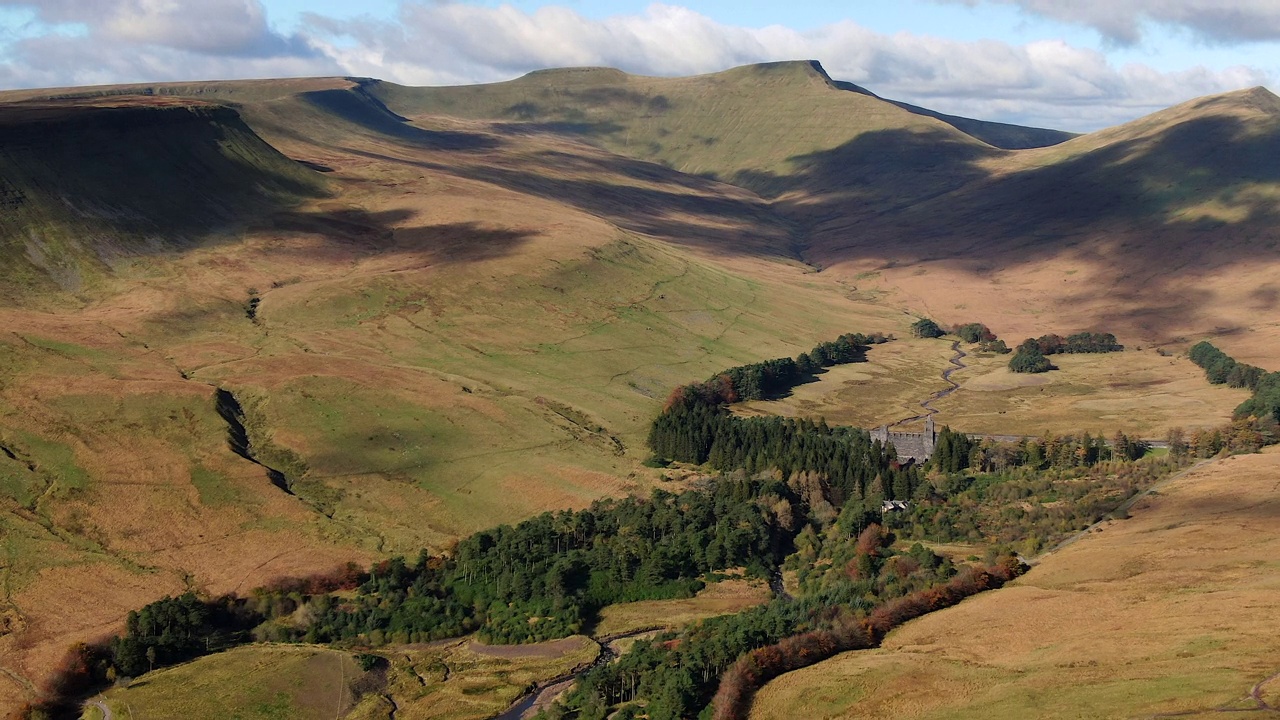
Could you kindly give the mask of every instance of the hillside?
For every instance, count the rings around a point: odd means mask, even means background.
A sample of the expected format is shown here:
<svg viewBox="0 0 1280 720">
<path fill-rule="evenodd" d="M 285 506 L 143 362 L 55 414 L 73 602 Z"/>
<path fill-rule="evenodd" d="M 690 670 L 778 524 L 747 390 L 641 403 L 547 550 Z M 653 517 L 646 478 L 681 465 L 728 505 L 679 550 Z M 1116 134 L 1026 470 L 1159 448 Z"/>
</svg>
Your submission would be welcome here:
<svg viewBox="0 0 1280 720">
<path fill-rule="evenodd" d="M 1275 326 L 1260 319 L 1275 307 L 1275 210 L 1280 191 L 1280 172 L 1274 160 L 1280 147 L 1280 100 L 1262 87 L 1191 102 L 1117 128 L 1080 137 L 1056 146 L 972 161 L 967 167 L 973 178 L 962 187 L 888 214 L 867 208 L 856 193 L 834 193 L 818 203 L 796 203 L 792 217 L 814 219 L 808 261 L 846 273 L 882 273 L 867 284 L 895 291 L 904 302 L 921 303 L 941 317 L 959 319 L 955 304 L 984 317 L 998 316 L 1010 334 L 1033 334 L 1048 307 L 1073 326 L 1105 325 L 1154 343 L 1215 331 L 1242 356 L 1262 357 L 1277 339 Z M 940 299 L 930 288 L 947 285 L 955 302 Z M 893 237 L 891 251 L 883 243 Z"/>
<path fill-rule="evenodd" d="M 369 80 L 368 90 L 397 112 L 417 120 L 442 115 L 488 120 L 508 132 L 547 132 L 580 139 L 613 152 L 739 185 L 772 200 L 771 209 L 794 227 L 798 257 L 887 300 L 956 323 L 978 313 L 995 329 L 1015 335 L 1038 334 L 1046 329 L 1046 308 L 1071 327 L 1107 326 L 1154 345 L 1206 332 L 1220 333 L 1238 354 L 1261 361 L 1280 329 L 1255 320 L 1271 308 L 1273 265 L 1253 262 L 1275 250 L 1277 99 L 1263 87 L 1196 100 L 1123 126 L 1083 136 L 958 118 L 879 97 L 859 86 L 831 80 L 814 62 L 757 65 L 691 78 L 645 78 L 600 68 L 539 71 L 506 83 L 452 88 L 409 88 Z M 1262 334 L 1242 338 L 1246 328 Z"/>
<path fill-rule="evenodd" d="M 1280 296 L 1273 286 L 1275 96 L 1260 90 L 1205 99 L 1123 127 L 1082 137 L 958 118 L 882 99 L 800 62 L 753 66 L 695 78 L 642 78 L 604 69 L 552 70 L 489 86 L 414 89 L 372 80 L 335 78 L 144 85 L 0 93 L 0 411 L 0 521 L 7 553 L 0 644 L 0 710 L 36 695 L 69 644 L 114 632 L 127 611 L 170 592 L 243 592 L 274 579 L 448 544 L 465 533 L 606 497 L 679 485 L 680 472 L 647 468 L 646 429 L 670 389 L 733 365 L 801 352 L 848 331 L 906 334 L 916 311 L 945 322 L 983 320 L 1006 337 L 1089 327 L 1116 331 L 1127 344 L 1215 334 L 1231 355 L 1266 366 L 1280 329 L 1266 314 Z M 943 350 L 904 343 L 883 357 L 912 356 L 902 404 L 935 381 Z M 1117 408 L 1099 403 L 1074 413 L 1070 422 L 1112 425 Z M 1213 423 L 1235 403 L 1230 393 L 1196 404 Z M 1186 381 L 1159 400 L 1167 408 L 1205 392 Z M 1158 360 L 1143 359 L 1154 387 L 1170 380 Z M 1096 378 L 1127 373 L 1101 359 Z"/>
<path fill-rule="evenodd" d="M 319 174 L 289 160 L 259 138 L 233 110 L 196 101 L 162 99 L 118 101 L 98 100 L 33 101 L 6 105 L 0 116 L 0 207 L 0 252 L 8 259 L 0 273 L 0 294 L 10 305 L 31 299 L 32 291 L 51 290 L 78 293 L 112 275 L 137 254 L 188 249 L 221 233 L 231 232 L 267 214 L 325 192 Z"/>
<path fill-rule="evenodd" d="M 512 129 L 548 131 L 580 138 L 617 153 L 660 163 L 683 173 L 711 177 L 747 188 L 769 198 L 795 190 L 797 176 L 809 173 L 814 157 L 834 149 L 847 148 L 879 132 L 895 132 L 918 138 L 942 156 L 982 154 L 991 146 L 935 117 L 905 109 L 866 92 L 839 88 L 815 62 L 785 62 L 742 67 L 710 75 L 674 79 L 641 77 L 601 68 L 538 71 L 507 83 L 456 88 L 409 88 L 373 82 L 369 91 L 406 116 L 445 115 L 497 121 Z M 902 187 L 881 187 L 886 196 Z"/>
<path fill-rule="evenodd" d="M 903 321 L 890 309 L 853 301 L 790 257 L 791 229 L 750 192 L 548 135 L 513 135 L 487 124 L 445 119 L 407 124 L 348 81 L 319 81 L 281 91 L 254 84 L 201 84 L 196 100 L 162 97 L 187 88 L 145 87 L 50 93 L 66 119 L 99 104 L 206 118 L 200 122 L 96 128 L 101 144 L 13 144 L 2 151 L 82 197 L 113 211 L 85 219 L 33 181 L 16 187 L 73 246 L 83 283 L 72 293 L 39 268 L 12 276 L 17 302 L 0 305 L 0 482 L 6 547 L 4 633 L 0 636 L 5 708 L 34 696 L 69 644 L 112 633 L 130 608 L 189 587 L 210 593 L 246 591 L 279 576 L 325 571 L 336 564 L 435 548 L 476 529 L 651 487 L 660 472 L 643 467 L 647 424 L 670 386 L 761 355 L 791 353 L 853 329 L 902 331 Z M 214 395 L 220 387 L 238 398 L 255 457 L 286 477 L 282 482 L 233 452 Z M 277 175 L 307 180 L 305 191 L 269 183 Z M 27 235 L 10 230 L 6 243 L 25 243 Z M 24 93 L 18 110 L 43 100 Z"/>
<path fill-rule="evenodd" d="M 1227 712 L 1236 717 L 1265 717 L 1249 693 L 1275 704 L 1275 654 L 1268 635 L 1276 612 L 1276 512 L 1275 475 L 1280 466 L 1280 453 L 1221 459 L 1140 500 L 1130 519 L 1108 522 L 1076 543 L 1042 560 L 1033 570 L 1004 589 L 920 618 L 889 635 L 880 649 L 844 654 L 769 683 L 756 697 L 752 719 L 790 718 L 799 702 L 819 718 L 1123 718 L 1161 716 L 1208 718 Z"/>
</svg>

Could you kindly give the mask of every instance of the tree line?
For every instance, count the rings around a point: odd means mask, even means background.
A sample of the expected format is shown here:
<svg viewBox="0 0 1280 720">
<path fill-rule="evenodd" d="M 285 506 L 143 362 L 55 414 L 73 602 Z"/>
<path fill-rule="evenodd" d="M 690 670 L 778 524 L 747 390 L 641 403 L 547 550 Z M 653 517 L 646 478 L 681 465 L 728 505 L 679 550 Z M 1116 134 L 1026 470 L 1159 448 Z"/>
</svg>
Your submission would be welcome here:
<svg viewBox="0 0 1280 720">
<path fill-rule="evenodd" d="M 1252 396 L 1235 410 L 1236 419 L 1251 417 L 1280 422 L 1280 372 L 1268 372 L 1258 367 L 1238 362 L 1207 341 L 1201 341 L 1189 349 L 1188 357 L 1205 371 L 1206 377 L 1211 384 L 1226 384 L 1234 388 L 1244 388 L 1252 391 Z"/>
<path fill-rule="evenodd" d="M 980 351 L 1005 354 L 1010 351 L 1004 342 L 984 324 L 979 322 L 971 322 L 959 324 L 953 327 L 950 332 L 959 337 L 965 342 L 978 345 Z M 920 338 L 938 338 L 948 333 L 945 329 L 936 322 L 928 318 L 919 318 L 911 327 L 913 336 Z"/>
<path fill-rule="evenodd" d="M 773 570 L 791 550 L 795 499 L 781 482 L 744 479 L 719 481 L 679 493 L 656 490 L 650 497 L 601 500 L 584 510 L 546 513 L 512 526 L 501 526 L 466 537 L 444 557 L 422 553 L 415 563 L 397 557 L 374 566 L 367 581 L 351 599 L 336 603 L 321 598 L 313 605 L 310 625 L 301 639 L 313 642 L 356 642 L 372 645 L 426 641 L 476 631 L 488 642 L 507 644 L 547 640 L 579 633 L 600 608 L 619 602 L 690 597 L 704 586 L 700 578 L 719 570 L 744 566 L 761 577 Z"/>
<path fill-rule="evenodd" d="M 1122 351 L 1125 347 L 1118 343 L 1116 337 L 1110 333 L 1081 332 L 1065 337 L 1054 334 L 1043 335 L 1037 338 L 1029 338 L 1019 345 L 1009 363 L 1010 371 L 1021 373 L 1040 373 L 1055 369 L 1047 356 L 1066 353 L 1101 353 Z"/>
<path fill-rule="evenodd" d="M 870 345 L 886 342 L 890 339 L 880 333 L 847 333 L 832 341 L 823 342 L 794 358 L 782 357 L 734 367 L 718 372 L 708 380 L 679 387 L 672 391 L 665 405 L 668 408 L 691 397 L 709 404 L 722 405 L 736 402 L 773 398 L 783 394 L 827 367 L 865 361 L 865 354 Z"/>
<path fill-rule="evenodd" d="M 742 396 L 741 388 L 761 387 L 751 379 L 744 386 L 742 378 L 795 377 L 779 374 L 775 369 L 803 365 L 804 355 L 797 362 L 784 358 L 726 370 L 703 382 L 682 386 L 672 392 L 659 416 L 653 422 L 646 442 L 656 458 L 707 466 L 722 472 L 741 470 L 751 473 L 775 468 L 785 477 L 797 472 L 814 472 L 823 476 L 832 493 L 832 502 L 838 507 L 851 498 L 863 496 L 877 483 L 887 498 L 908 497 L 923 480 L 918 466 L 900 463 L 893 448 L 872 440 L 866 430 L 850 427 L 829 427 L 825 421 L 776 417 L 740 418 L 729 411 L 728 405 Z M 883 341 L 883 337 L 855 334 L 842 335 L 836 342 L 819 344 L 809 356 L 833 364 L 865 361 L 866 342 Z"/>
</svg>

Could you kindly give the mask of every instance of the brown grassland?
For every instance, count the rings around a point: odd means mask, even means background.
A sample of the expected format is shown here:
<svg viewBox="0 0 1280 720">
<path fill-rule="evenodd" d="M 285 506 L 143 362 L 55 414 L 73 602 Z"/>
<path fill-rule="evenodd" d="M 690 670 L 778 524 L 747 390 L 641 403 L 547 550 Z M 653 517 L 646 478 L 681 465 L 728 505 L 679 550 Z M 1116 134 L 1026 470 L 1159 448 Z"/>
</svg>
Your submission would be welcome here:
<svg viewBox="0 0 1280 720">
<path fill-rule="evenodd" d="M 1246 697 L 1256 685 L 1280 671 L 1274 645 L 1275 617 L 1280 610 L 1279 575 L 1280 454 L 1274 447 L 1262 454 L 1214 460 L 1136 503 L 1128 520 L 1112 521 L 1080 541 L 1042 559 L 1030 572 L 1005 588 L 916 620 L 891 633 L 880 649 L 845 654 L 770 682 L 756 697 L 752 718 L 792 718 L 801 702 L 812 718 L 1134 718 L 1174 712 L 1180 717 L 1217 717 L 1219 708 L 1246 711 L 1256 705 Z M 1275 680 L 1258 690 L 1267 698 L 1275 697 Z M 1232 712 L 1231 717 L 1263 717 L 1262 713 Z"/>
<path fill-rule="evenodd" d="M 962 389 L 934 403 L 939 412 L 939 422 L 972 433 L 1040 435 L 1047 433 L 1085 430 L 1110 436 L 1117 430 L 1148 439 L 1163 439 L 1171 426 L 1191 429 L 1217 427 L 1229 421 L 1235 408 L 1249 396 L 1249 391 L 1207 384 L 1202 370 L 1184 357 L 1165 357 L 1150 349 L 1128 349 L 1119 353 L 1056 355 L 1051 358 L 1057 370 L 1038 375 L 1019 375 L 1008 370 L 1008 355 L 971 355 L 963 360 L 970 367 L 952 376 Z"/>
<path fill-rule="evenodd" d="M 245 112 L 265 138 L 287 155 L 326 165 L 325 194 L 181 252 L 127 256 L 102 277 L 87 276 L 77 294 L 38 294 L 0 311 L 0 442 L 16 456 L 0 455 L 4 489 L 6 631 L 0 637 L 0 710 L 31 698 L 69 644 L 114 633 L 128 610 L 189 588 L 212 594 L 251 589 L 274 577 L 327 570 L 337 563 L 441 547 L 458 535 L 546 510 L 581 507 L 600 497 L 646 491 L 658 473 L 642 466 L 646 426 L 668 388 L 725 366 L 803 350 L 815 340 L 852 330 L 901 331 L 895 312 L 842 297 L 835 283 L 788 259 L 721 253 L 709 240 L 751 228 L 764 243 L 782 232 L 757 218 L 738 222 L 696 214 L 640 235 L 612 223 L 628 206 L 590 212 L 465 176 L 467 168 L 505 167 L 534 183 L 567 181 L 583 174 L 618 191 L 670 189 L 664 174 L 648 180 L 610 171 L 601 151 L 548 135 L 522 136 L 444 120 L 435 123 L 477 139 L 480 149 L 463 151 L 369 131 L 285 92 Z M 295 498 L 273 488 L 261 469 L 230 453 L 213 401 L 214 386 L 232 388 L 247 408 L 257 437 L 291 451 L 306 464 Z M 701 181 L 681 190 L 697 202 L 760 205 L 739 189 Z M 604 163 L 586 170 L 552 160 L 566 153 Z M 259 297 L 256 322 L 245 315 L 249 297 Z"/>
<path fill-rule="evenodd" d="M 1007 367 L 1009 356 L 974 352 L 974 346 L 966 346 L 965 368 L 950 376 L 961 389 L 934 402 L 937 423 L 964 432 L 995 435 L 1035 435 L 1076 431 L 1111 434 L 1118 430 L 1147 439 L 1162 439 L 1170 427 L 1190 429 L 1216 427 L 1229 421 L 1235 408 L 1248 397 L 1248 391 L 1207 384 L 1202 370 L 1182 356 L 1162 356 L 1152 349 L 1128 349 L 1122 353 L 1055 355 L 1052 359 L 1058 370 L 1032 375 L 1011 373 Z M 796 387 L 786 399 L 742 403 L 738 413 L 824 418 L 830 423 L 872 427 L 921 414 L 920 400 L 949 386 L 939 378 L 952 354 L 949 340 L 904 339 L 870 349 L 867 363 L 829 368 L 813 382 Z"/>
<path fill-rule="evenodd" d="M 0 449 L 0 714 L 36 698 L 68 645 L 116 633 L 129 609 L 188 589 L 211 595 L 248 590 L 272 579 L 433 548 L 480 528 L 652 488 L 661 473 L 643 465 L 647 426 L 671 388 L 737 364 L 798 353 L 847 331 L 906 335 L 916 313 L 947 323 L 981 320 L 1005 338 L 1089 329 L 1116 332 L 1124 344 L 1181 348 L 1207 335 L 1238 359 L 1267 367 L 1278 339 L 1274 204 L 1280 182 L 1269 164 L 1280 138 L 1280 102 L 1262 89 L 1203 99 L 1116 129 L 1037 150 L 1004 150 L 1006 127 L 973 133 L 834 83 L 810 63 L 777 63 L 692 79 L 635 78 L 615 71 L 557 71 L 484 88 L 418 89 L 332 78 L 0 93 Z M 995 357 L 955 375 L 967 387 L 939 404 L 943 421 L 968 431 L 1135 431 L 1143 435 L 1225 419 L 1240 393 L 1204 386 L 1189 363 L 1144 352 L 1064 360 L 1045 385 L 1021 386 L 1002 376 Z M 913 414 L 918 401 L 940 387 L 947 343 L 903 340 L 873 348 L 867 364 L 834 369 L 790 398 L 744 411 L 826 415 L 829 421 L 877 424 Z M 234 391 L 259 458 L 293 477 L 290 493 L 273 485 L 262 467 L 232 453 L 213 398 L 217 387 Z"/>
</svg>

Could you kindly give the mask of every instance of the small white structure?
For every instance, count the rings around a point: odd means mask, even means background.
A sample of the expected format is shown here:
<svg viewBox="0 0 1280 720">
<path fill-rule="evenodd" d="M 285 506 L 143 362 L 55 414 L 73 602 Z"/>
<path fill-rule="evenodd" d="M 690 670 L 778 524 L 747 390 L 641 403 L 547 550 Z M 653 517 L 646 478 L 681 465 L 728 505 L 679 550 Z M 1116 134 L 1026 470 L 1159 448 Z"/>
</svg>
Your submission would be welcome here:
<svg viewBox="0 0 1280 720">
<path fill-rule="evenodd" d="M 909 509 L 909 501 L 889 500 L 882 501 L 882 513 L 901 511 L 905 511 Z"/>
</svg>

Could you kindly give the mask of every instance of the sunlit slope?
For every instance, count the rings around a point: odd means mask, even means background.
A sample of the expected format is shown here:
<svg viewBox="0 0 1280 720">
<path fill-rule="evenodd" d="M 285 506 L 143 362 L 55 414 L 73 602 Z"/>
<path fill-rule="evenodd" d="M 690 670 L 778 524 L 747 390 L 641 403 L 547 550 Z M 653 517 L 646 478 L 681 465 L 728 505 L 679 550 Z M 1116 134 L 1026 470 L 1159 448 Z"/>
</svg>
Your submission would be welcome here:
<svg viewBox="0 0 1280 720">
<path fill-rule="evenodd" d="M 1275 489 L 1280 456 L 1272 450 L 1262 454 L 1215 461 L 1138 502 L 1130 519 L 1115 521 L 1051 556 L 1009 586 L 913 621 L 888 635 L 881 649 L 845 654 L 770 682 L 756 697 L 752 719 L 793 717 L 799 705 L 813 718 L 1048 718 L 1221 717 L 1225 708 L 1232 717 L 1267 717 L 1275 712 L 1247 712 L 1258 707 L 1250 692 L 1274 706 L 1279 694 L 1273 629 L 1280 603 L 1278 567 L 1280 498 Z"/>
<path fill-rule="evenodd" d="M 6 258 L 0 270 L 0 296 L 12 302 L 30 300 L 29 291 L 85 292 L 140 255 L 184 249 L 324 191 L 319 174 L 289 160 L 263 141 L 230 109 L 201 103 L 158 99 L 36 101 L 0 104 L 0 253 Z"/>
<path fill-rule="evenodd" d="M 230 192 L 210 184 L 190 223 L 215 233 L 186 235 L 182 218 L 168 224 L 173 198 L 148 198 L 90 181 L 96 172 L 131 172 L 131 155 L 114 149 L 96 166 L 83 143 L 66 147 L 66 196 L 100 198 L 147 229 L 123 231 L 116 262 L 95 265 L 98 279 L 72 294 L 43 266 L 13 290 L 26 305 L 0 305 L 0 490 L 6 552 L 3 649 L 4 708 L 34 695 L 68 644 L 114 631 L 128 609 L 188 587 L 213 594 L 252 588 L 276 576 L 325 570 L 336 563 L 440 547 L 472 530 L 652 487 L 660 472 L 643 466 L 645 429 L 671 387 L 741 362 L 802 351 L 818 340 L 854 330 L 904 332 L 909 317 L 848 298 L 840 285 L 792 259 L 792 228 L 748 191 L 628 158 L 559 136 L 514 134 L 488 123 L 445 119 L 409 124 L 348 81 L 313 81 L 281 92 L 263 84 L 205 84 L 190 91 L 218 107 L 199 110 L 235 122 L 272 160 L 316 184 L 279 202 L 251 163 L 241 163 Z M 265 469 L 233 454 L 213 398 L 219 387 L 239 397 L 255 453 L 290 477 L 287 489 L 272 482 Z M 100 89 L 77 101 L 150 108 L 170 88 Z M 169 161 L 143 187 L 180 185 L 199 172 Z M 206 124 L 174 145 L 199 148 Z M 76 235 L 87 249 L 112 235 Z M 238 213 L 225 224 L 215 211 L 228 205 Z"/>
<path fill-rule="evenodd" d="M 578 137 L 624 155 L 660 162 L 684 173 L 711 176 L 772 197 L 796 190 L 830 151 L 853 154 L 865 151 L 858 143 L 885 133 L 899 134 L 911 143 L 929 144 L 938 157 L 932 162 L 946 164 L 952 154 L 983 155 L 994 148 L 943 120 L 889 103 L 855 86 L 833 82 L 815 62 L 783 62 L 741 67 L 715 74 L 681 78 L 639 77 L 603 67 L 538 71 L 509 82 L 465 87 L 413 88 L 378 82 L 368 89 L 399 113 L 415 117 L 434 114 L 505 122 L 513 132 L 547 131 Z M 1065 133 L 1026 129 L 1022 141 L 1043 144 L 1067 139 Z M 999 144 L 1010 129 L 970 120 L 971 126 L 987 128 L 986 140 Z M 880 170 L 846 166 L 853 173 Z M 882 139 L 880 160 L 887 159 Z"/>
<path fill-rule="evenodd" d="M 1262 87 L 1192 101 L 1121 126 L 1073 139 L 1056 146 L 971 161 L 974 181 L 957 191 L 918 203 L 888 217 L 848 202 L 840 205 L 844 219 L 816 226 L 819 234 L 837 231 L 840 225 L 873 216 L 901 229 L 903 245 L 940 250 L 928 242 L 947 229 L 956 240 L 981 231 L 985 248 L 1034 256 L 1099 228 L 1114 232 L 1159 231 L 1165 235 L 1157 250 L 1166 260 L 1168 250 L 1202 252 L 1205 239 L 1217 240 L 1210 262 L 1237 260 L 1220 241 L 1230 238 L 1213 233 L 1244 223 L 1256 225 L 1275 218 L 1280 179 L 1280 99 Z M 959 259 L 978 263 L 977 247 L 956 242 L 948 249 Z M 826 252 L 836 255 L 854 243 L 821 245 Z"/>
<path fill-rule="evenodd" d="M 1280 101 L 1263 87 L 1196 100 L 1119 127 L 1083 136 L 1053 147 L 974 159 L 958 172 L 970 178 L 960 188 L 892 209 L 869 208 L 858 193 L 838 190 L 778 210 L 811 229 L 806 259 L 842 274 L 862 276 L 858 285 L 953 322 L 978 316 L 1002 334 L 1016 338 L 1057 328 L 1105 327 L 1135 342 L 1166 342 L 1213 333 L 1237 354 L 1264 363 L 1280 332 L 1270 318 L 1280 294 L 1276 222 L 1280 208 Z"/>
</svg>

